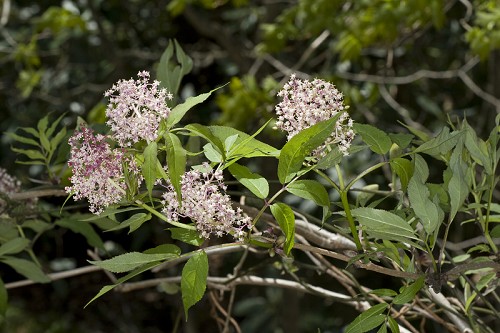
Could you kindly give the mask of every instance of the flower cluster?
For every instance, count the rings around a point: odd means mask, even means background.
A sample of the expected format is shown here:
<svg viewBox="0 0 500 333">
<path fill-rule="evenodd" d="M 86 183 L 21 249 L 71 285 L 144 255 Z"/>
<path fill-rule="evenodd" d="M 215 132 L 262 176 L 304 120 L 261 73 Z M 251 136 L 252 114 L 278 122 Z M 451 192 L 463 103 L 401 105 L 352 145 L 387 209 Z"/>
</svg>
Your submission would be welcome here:
<svg viewBox="0 0 500 333">
<path fill-rule="evenodd" d="M 21 187 L 21 183 L 16 177 L 9 175 L 5 169 L 1 168 L 0 169 L 0 193 L 7 195 L 7 196 L 12 193 L 16 193 L 20 191 Z M 4 210 L 6 205 L 5 201 L 0 198 L 0 212 Z"/>
<path fill-rule="evenodd" d="M 99 214 L 105 207 L 118 202 L 122 199 L 125 193 L 126 187 L 123 168 L 123 163 L 126 159 L 123 152 L 119 149 L 112 150 L 106 141 L 106 137 L 100 134 L 94 135 L 93 131 L 86 126 L 82 126 L 80 130 L 76 131 L 69 141 L 71 148 L 71 155 L 68 164 L 74 173 L 70 179 L 72 186 L 66 187 L 67 192 L 73 194 L 75 201 L 86 197 L 90 204 L 90 211 L 95 214 Z"/>
<path fill-rule="evenodd" d="M 293 73 L 290 79 L 277 95 L 283 99 L 275 108 L 278 118 L 275 126 L 288 133 L 287 138 L 289 140 L 295 135 L 304 129 L 340 114 L 332 134 L 325 144 L 313 152 L 314 156 L 320 157 L 326 153 L 327 145 L 336 144 L 341 152 L 346 156 L 355 132 L 352 129 L 353 121 L 349 116 L 343 103 L 343 95 L 330 83 L 319 79 L 315 79 L 311 82 L 306 80 L 300 80 Z"/>
<path fill-rule="evenodd" d="M 187 172 L 182 176 L 181 185 L 182 204 L 180 206 L 175 190 L 171 184 L 167 184 L 167 190 L 162 196 L 162 203 L 164 207 L 162 211 L 170 221 L 178 221 L 182 217 L 189 217 L 195 224 L 197 229 L 204 238 L 208 238 L 212 233 L 219 237 L 225 234 L 231 234 L 237 239 L 242 239 L 246 233 L 245 229 L 251 229 L 251 220 L 248 216 L 244 216 L 241 208 L 232 209 L 230 196 L 221 192 L 226 190 L 226 186 L 223 182 L 222 171 L 219 170 L 206 172 L 192 170 Z M 204 164 L 204 169 L 209 169 L 208 164 Z"/>
<path fill-rule="evenodd" d="M 168 93 L 166 89 L 159 87 L 159 81 L 149 82 L 150 74 L 146 71 L 142 71 L 138 73 L 139 79 L 120 80 L 105 92 L 105 96 L 109 98 L 109 103 L 106 110 L 106 115 L 108 118 L 107 124 L 111 129 L 113 138 L 123 147 L 130 146 L 143 139 L 150 141 L 154 141 L 158 136 L 158 131 L 161 120 L 167 118 L 171 110 L 166 104 L 166 99 L 172 99 L 172 95 Z"/>
</svg>

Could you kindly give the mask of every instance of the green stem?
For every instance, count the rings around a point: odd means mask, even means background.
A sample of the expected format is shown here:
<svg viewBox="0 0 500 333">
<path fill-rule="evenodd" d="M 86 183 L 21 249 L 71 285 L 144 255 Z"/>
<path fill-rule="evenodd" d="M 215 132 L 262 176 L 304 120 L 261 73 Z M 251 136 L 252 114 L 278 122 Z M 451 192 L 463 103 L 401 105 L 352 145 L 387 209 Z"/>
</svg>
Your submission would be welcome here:
<svg viewBox="0 0 500 333">
<path fill-rule="evenodd" d="M 25 251 L 27 251 L 30 257 L 33 261 L 38 267 L 41 267 L 41 265 L 31 247 L 30 247 Z M 21 237 L 26 239 L 26 237 L 23 230 L 21 226 L 17 225 L 18 230 L 21 236 Z"/>
<path fill-rule="evenodd" d="M 486 214 L 484 226 L 484 233 L 485 237 L 492 249 L 493 249 L 494 253 L 498 253 L 498 249 L 496 245 L 492 239 L 489 232 L 489 222 L 491 209 L 491 205 L 493 198 L 493 192 L 495 188 L 495 182 L 496 184 L 495 178 L 492 174 L 490 177 L 491 178 L 491 182 L 489 190 L 488 200 Z"/>
<path fill-rule="evenodd" d="M 135 203 L 140 207 L 148 211 L 162 220 L 174 226 L 185 229 L 192 230 L 196 230 L 196 227 L 189 225 L 169 220 L 166 216 L 162 214 L 153 208 L 145 204 L 141 201 L 136 199 Z"/>
<path fill-rule="evenodd" d="M 358 235 L 355 222 L 351 212 L 348 200 L 348 188 L 345 187 L 344 182 L 340 168 L 337 163 L 336 168 L 339 180 L 339 192 L 341 200 L 349 225 L 356 247 L 359 252 L 363 252 L 363 248 Z"/>
</svg>

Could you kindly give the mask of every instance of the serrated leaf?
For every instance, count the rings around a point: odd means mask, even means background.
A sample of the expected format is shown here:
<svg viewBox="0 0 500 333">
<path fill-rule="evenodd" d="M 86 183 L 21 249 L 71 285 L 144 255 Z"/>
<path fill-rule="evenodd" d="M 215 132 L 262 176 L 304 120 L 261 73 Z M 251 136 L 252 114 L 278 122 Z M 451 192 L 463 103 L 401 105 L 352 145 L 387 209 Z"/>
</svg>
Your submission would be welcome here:
<svg viewBox="0 0 500 333">
<path fill-rule="evenodd" d="M 450 207 L 449 220 L 452 221 L 460 208 L 463 204 L 469 193 L 469 185 L 466 180 L 467 167 L 466 163 L 462 160 L 461 156 L 462 152 L 462 146 L 457 145 L 450 159 L 450 167 L 452 175 L 448 183 L 448 192 L 450 199 Z"/>
<path fill-rule="evenodd" d="M 390 328 L 392 333 L 400 333 L 399 325 L 397 324 L 396 320 L 389 316 L 388 318 L 387 316 L 389 327 Z"/>
<path fill-rule="evenodd" d="M 424 283 L 425 278 L 421 277 L 416 280 L 416 281 L 409 285 L 402 288 L 402 290 L 399 295 L 398 295 L 393 299 L 393 303 L 396 304 L 405 304 L 409 302 L 413 301 L 417 293 L 421 290 L 424 285 Z"/>
<path fill-rule="evenodd" d="M 167 157 L 168 173 L 169 179 L 176 192 L 179 203 L 182 198 L 181 187 L 181 176 L 185 173 L 186 163 L 186 151 L 182 146 L 180 140 L 176 135 L 168 132 L 165 136 L 165 140 L 167 148 Z"/>
<path fill-rule="evenodd" d="M 211 92 L 201 94 L 197 96 L 187 98 L 185 102 L 177 105 L 171 111 L 167 119 L 166 123 L 168 129 L 179 123 L 187 112 L 196 105 L 201 103 L 205 101 L 215 91 L 223 87 L 222 86 L 217 88 L 210 91 Z"/>
<path fill-rule="evenodd" d="M 21 127 L 20 129 L 27 133 L 32 135 L 37 138 L 39 138 L 39 134 L 37 130 L 33 128 L 29 127 Z"/>
<path fill-rule="evenodd" d="M 334 129 L 335 123 L 340 115 L 339 113 L 336 117 L 323 121 L 303 130 L 294 136 L 285 144 L 280 153 L 278 167 L 278 176 L 280 183 L 284 184 L 290 182 L 297 172 L 301 170 L 304 160 L 308 156 L 318 147 L 323 144 L 330 135 Z"/>
<path fill-rule="evenodd" d="M 353 127 L 357 134 L 361 135 L 363 140 L 370 148 L 374 152 L 381 155 L 386 154 L 389 150 L 392 144 L 392 142 L 388 134 L 381 130 L 369 124 L 365 124 L 355 123 Z"/>
<path fill-rule="evenodd" d="M 444 154 L 450 151 L 457 143 L 460 138 L 464 133 L 463 131 L 455 131 L 451 133 L 448 127 L 444 127 L 437 137 L 425 142 L 414 150 L 414 153 L 424 153 L 432 156 L 436 156 Z"/>
<path fill-rule="evenodd" d="M 209 126 L 209 130 L 213 136 L 217 138 L 219 142 L 225 142 L 230 137 L 238 136 L 237 137 L 228 156 L 233 158 L 238 157 L 244 157 L 248 158 L 253 157 L 257 157 L 276 156 L 278 151 L 273 147 L 256 139 L 255 136 L 262 131 L 265 126 L 263 126 L 257 131 L 251 135 L 230 127 L 213 125 L 215 126 Z M 225 152 L 223 148 L 221 152 Z"/>
<path fill-rule="evenodd" d="M 320 159 L 316 165 L 316 168 L 322 170 L 330 168 L 340 163 L 344 155 L 339 149 L 338 146 L 333 146 L 331 151 L 326 154 L 325 156 Z"/>
<path fill-rule="evenodd" d="M 221 163 L 223 160 L 223 156 L 215 149 L 211 143 L 208 143 L 203 146 L 203 151 L 206 158 L 210 161 L 216 163 Z"/>
<path fill-rule="evenodd" d="M 375 328 L 384 322 L 386 317 L 382 314 L 387 308 L 389 304 L 383 303 L 373 306 L 356 317 L 346 328 L 345 333 L 363 333 Z"/>
<path fill-rule="evenodd" d="M 8 254 L 15 254 L 20 252 L 27 248 L 30 243 L 30 240 L 25 238 L 18 237 L 10 240 L 6 242 L 0 246 L 0 256 L 2 256 Z"/>
<path fill-rule="evenodd" d="M 182 298 L 183 302 L 186 319 L 188 318 L 188 310 L 202 298 L 205 292 L 208 273 L 208 255 L 203 251 L 198 251 L 189 259 L 182 270 L 181 285 Z"/>
<path fill-rule="evenodd" d="M 248 189 L 255 195 L 259 198 L 263 199 L 267 197 L 269 193 L 269 185 L 266 179 L 258 174 L 250 171 L 250 169 L 245 166 L 234 163 L 228 167 L 231 174 L 244 186 Z"/>
<path fill-rule="evenodd" d="M 408 160 L 404 158 L 396 158 L 390 161 L 390 165 L 392 169 L 396 174 L 399 178 L 401 183 L 401 187 L 403 191 L 406 191 L 408 184 L 410 180 L 413 175 L 413 164 Z"/>
<path fill-rule="evenodd" d="M 43 272 L 36 264 L 31 261 L 25 259 L 10 257 L 2 257 L 0 260 L 1 261 L 6 264 L 13 268 L 16 272 L 35 282 L 42 283 L 47 283 L 51 281 L 49 277 L 43 273 Z"/>
<path fill-rule="evenodd" d="M 178 257 L 178 255 L 174 253 L 163 253 L 149 254 L 137 252 L 129 252 L 124 254 L 113 257 L 113 258 L 101 261 L 88 261 L 92 264 L 114 273 L 121 273 L 131 271 L 144 265 L 160 261 L 164 261 L 168 259 L 172 259 Z"/>
<path fill-rule="evenodd" d="M 429 197 L 430 193 L 426 185 L 421 182 L 417 177 L 412 177 L 409 183 L 408 188 L 408 196 L 410 201 L 411 207 L 415 213 L 416 216 L 420 219 L 425 230 L 429 235 L 440 225 L 438 207 L 431 201 Z"/>
<path fill-rule="evenodd" d="M 413 134 L 401 133 L 390 133 L 388 134 L 392 142 L 396 144 L 401 148 L 399 149 L 404 149 L 408 147 L 412 140 L 413 140 L 414 136 Z"/>
<path fill-rule="evenodd" d="M 40 160 L 44 161 L 45 160 L 45 156 L 39 151 L 38 150 L 22 149 L 12 147 L 11 150 L 17 153 L 22 154 L 33 160 Z"/>
<path fill-rule="evenodd" d="M 56 150 L 62 140 L 66 135 L 67 132 L 65 127 L 63 127 L 50 141 L 51 150 L 54 151 Z"/>
<path fill-rule="evenodd" d="M 150 199 L 152 198 L 152 192 L 156 179 L 157 169 L 156 171 L 157 163 L 157 144 L 154 140 L 153 142 L 149 143 L 147 147 L 144 150 L 144 162 L 142 166 L 142 173 Z"/>
<path fill-rule="evenodd" d="M 294 245 L 295 231 L 295 217 L 292 209 L 287 205 L 283 203 L 275 203 L 269 207 L 273 216 L 274 216 L 278 223 L 285 236 L 285 243 L 283 247 L 286 254 L 289 254 Z"/>
<path fill-rule="evenodd" d="M 323 185 L 317 181 L 313 180 L 298 180 L 286 186 L 287 191 L 302 198 L 312 200 L 317 204 L 321 206 L 328 207 L 330 206 L 330 202 L 328 193 Z"/>
<path fill-rule="evenodd" d="M 167 229 L 170 230 L 172 238 L 183 242 L 189 244 L 196 246 L 201 246 L 205 239 L 202 237 L 200 237 L 199 232 L 195 230 L 191 230 L 182 228 L 171 228 Z"/>
<path fill-rule="evenodd" d="M 392 297 L 397 295 L 398 293 L 393 290 L 389 289 L 375 289 L 368 292 L 371 294 L 382 297 Z"/>
<path fill-rule="evenodd" d="M 351 211 L 352 215 L 366 228 L 368 232 L 376 233 L 377 235 L 386 237 L 383 239 L 390 239 L 399 240 L 400 237 L 417 239 L 419 238 L 415 236 L 414 231 L 407 221 L 406 221 L 397 215 L 388 211 L 367 207 L 360 207 Z"/>
<path fill-rule="evenodd" d="M 122 229 L 129 227 L 129 234 L 134 231 L 138 229 L 142 224 L 151 219 L 152 215 L 150 214 L 142 213 L 138 213 L 133 215 L 129 218 L 118 225 L 114 227 L 107 230 L 105 231 L 114 231 Z"/>
<path fill-rule="evenodd" d="M 60 219 L 55 222 L 55 224 L 61 227 L 66 228 L 76 233 L 83 235 L 86 239 L 89 245 L 104 250 L 104 244 L 102 240 L 99 235 L 95 232 L 94 228 L 88 223 L 84 221 L 79 221 L 70 217 L 66 218 Z"/>
<path fill-rule="evenodd" d="M 422 183 L 425 183 L 427 179 L 429 176 L 429 169 L 427 164 L 423 157 L 418 154 L 415 154 L 413 158 L 414 168 L 413 167 L 414 172 L 413 177 L 418 177 Z"/>
<path fill-rule="evenodd" d="M 83 307 L 85 308 L 91 303 L 111 290 L 117 286 L 140 274 L 153 268 L 161 264 L 163 262 L 161 261 L 156 261 L 158 262 L 153 262 L 140 267 L 124 276 L 118 279 L 116 283 L 112 285 L 108 285 L 101 288 L 101 290 Z"/>
<path fill-rule="evenodd" d="M 7 136 L 21 143 L 32 145 L 37 147 L 41 147 L 39 143 L 36 141 L 32 139 L 18 135 L 14 133 L 10 132 L 9 132 L 5 134 L 7 135 Z"/>
<path fill-rule="evenodd" d="M 179 257 L 181 253 L 181 249 L 177 246 L 173 244 L 161 244 L 161 245 L 151 248 L 142 252 L 145 254 L 170 254 L 174 255 L 174 258 Z"/>
</svg>

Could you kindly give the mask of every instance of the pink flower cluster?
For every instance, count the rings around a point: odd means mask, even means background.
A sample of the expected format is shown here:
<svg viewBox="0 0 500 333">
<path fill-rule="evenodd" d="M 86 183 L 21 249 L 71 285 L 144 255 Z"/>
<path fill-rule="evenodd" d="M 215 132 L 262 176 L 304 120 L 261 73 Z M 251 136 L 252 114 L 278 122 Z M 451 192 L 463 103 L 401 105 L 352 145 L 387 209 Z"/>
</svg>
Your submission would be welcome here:
<svg viewBox="0 0 500 333">
<path fill-rule="evenodd" d="M 197 229 L 204 238 L 209 238 L 212 233 L 221 238 L 224 234 L 230 234 L 237 239 L 242 239 L 246 234 L 246 230 L 251 229 L 251 220 L 248 216 L 244 216 L 241 208 L 232 209 L 230 196 L 221 192 L 227 190 L 223 180 L 222 171 L 218 170 L 212 170 L 205 172 L 194 170 L 186 172 L 182 177 L 181 184 L 182 203 L 180 206 L 175 190 L 171 184 L 167 184 L 167 190 L 162 196 L 163 212 L 169 220 L 178 222 L 181 217 L 190 218 L 195 224 Z M 204 164 L 203 169 L 210 170 L 208 164 Z"/>
<path fill-rule="evenodd" d="M 153 83 L 149 83 L 150 74 L 146 70 L 138 73 L 139 80 L 130 79 L 118 81 L 112 88 L 105 92 L 105 96 L 109 98 L 109 103 L 106 110 L 106 115 L 108 118 L 107 125 L 111 127 L 112 136 L 122 147 L 131 146 L 135 143 L 143 139 L 149 142 L 155 140 L 158 136 L 159 125 L 162 119 L 166 119 L 170 113 L 170 109 L 166 104 L 166 99 L 172 99 L 172 95 L 163 88 L 159 88 L 159 82 L 155 80 Z"/>
<path fill-rule="evenodd" d="M 331 83 L 318 79 L 311 81 L 298 79 L 295 74 L 292 74 L 290 79 L 278 93 L 282 100 L 275 108 L 278 118 L 275 126 L 288 133 L 287 138 L 289 140 L 298 133 L 304 129 L 312 126 L 322 121 L 330 119 L 340 113 L 332 134 L 325 144 L 312 153 L 315 156 L 320 157 L 326 154 L 328 145 L 335 144 L 344 155 L 348 155 L 348 150 L 354 135 L 352 128 L 353 122 L 349 116 L 343 103 L 343 95 Z"/>
<path fill-rule="evenodd" d="M 74 135 L 70 138 L 69 143 L 71 147 L 71 155 L 68 164 L 74 173 L 70 179 L 72 186 L 66 187 L 67 192 L 74 195 L 75 201 L 86 197 L 90 204 L 89 210 L 95 214 L 101 213 L 105 207 L 117 203 L 124 197 L 126 189 L 126 183 L 124 178 L 123 163 L 126 159 L 121 149 L 111 149 L 109 144 L 106 141 L 106 137 L 100 134 L 94 135 L 93 131 L 86 126 L 82 126 L 79 130 L 75 131 Z M 132 160 L 129 160 L 132 169 L 136 168 Z"/>
<path fill-rule="evenodd" d="M 8 174 L 6 170 L 2 168 L 0 168 L 0 193 L 4 194 L 8 196 L 10 194 L 19 192 L 21 189 L 21 182 L 15 177 Z M 0 213 L 4 210 L 6 206 L 6 202 L 0 198 Z"/>
</svg>

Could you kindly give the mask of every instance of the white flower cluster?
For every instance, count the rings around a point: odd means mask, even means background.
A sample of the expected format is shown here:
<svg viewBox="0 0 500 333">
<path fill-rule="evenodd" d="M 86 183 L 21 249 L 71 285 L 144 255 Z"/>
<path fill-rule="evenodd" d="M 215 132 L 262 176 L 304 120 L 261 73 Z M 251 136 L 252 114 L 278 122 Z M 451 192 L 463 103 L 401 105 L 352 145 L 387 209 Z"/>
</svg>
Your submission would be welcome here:
<svg viewBox="0 0 500 333">
<path fill-rule="evenodd" d="M 159 81 L 154 81 L 149 83 L 150 74 L 146 71 L 138 72 L 139 80 L 130 79 L 118 81 L 112 88 L 105 92 L 105 96 L 109 98 L 109 103 L 106 110 L 106 115 L 108 118 L 107 124 L 113 133 L 112 136 L 122 147 L 131 146 L 142 139 L 153 141 L 157 139 L 160 121 L 167 118 L 171 110 L 166 104 L 166 99 L 172 99 L 172 95 L 165 89 L 159 87 Z"/>
<path fill-rule="evenodd" d="M 242 239 L 246 234 L 246 230 L 251 229 L 251 220 L 248 216 L 244 216 L 241 208 L 232 209 L 230 196 L 221 192 L 227 190 L 223 180 L 222 171 L 219 170 L 215 171 L 203 172 L 195 170 L 187 171 L 182 177 L 181 184 L 182 203 L 180 206 L 175 190 L 171 184 L 167 184 L 167 190 L 162 196 L 163 212 L 169 220 L 178 222 L 181 217 L 188 217 L 194 222 L 197 229 L 204 238 L 208 238 L 212 234 L 220 237 L 226 234 L 230 234 L 237 239 Z M 209 169 L 208 164 L 204 164 L 204 169 Z"/>
<path fill-rule="evenodd" d="M 21 182 L 15 177 L 8 174 L 6 170 L 2 168 L 0 168 L 0 193 L 1 193 L 8 196 L 10 194 L 19 192 L 21 188 Z M 4 210 L 6 206 L 6 202 L 0 198 L 0 213 Z"/>
<path fill-rule="evenodd" d="M 322 147 L 320 147 L 313 152 L 314 156 L 320 157 L 326 154 L 329 145 L 335 144 L 344 155 L 347 155 L 351 142 L 354 137 L 354 133 L 352 129 L 353 122 L 346 110 L 348 108 L 344 106 L 342 93 L 337 90 L 333 84 L 319 79 L 314 79 L 312 82 L 305 80 L 298 79 L 295 74 L 292 74 L 290 79 L 277 95 L 283 99 L 275 108 L 278 118 L 275 126 L 288 133 L 287 138 L 289 140 L 299 132 L 322 121 L 330 119 L 340 113 L 334 129 L 332 129 L 332 134 Z"/>
</svg>

